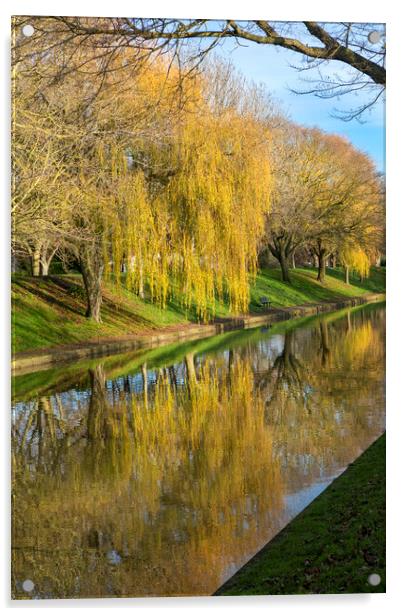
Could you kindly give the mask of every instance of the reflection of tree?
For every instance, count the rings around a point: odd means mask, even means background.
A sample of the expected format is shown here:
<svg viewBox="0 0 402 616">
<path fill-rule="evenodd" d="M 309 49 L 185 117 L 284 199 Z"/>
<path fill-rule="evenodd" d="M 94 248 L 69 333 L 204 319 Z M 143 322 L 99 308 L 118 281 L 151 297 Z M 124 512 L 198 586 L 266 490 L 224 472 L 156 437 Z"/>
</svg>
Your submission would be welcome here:
<svg viewBox="0 0 402 616">
<path fill-rule="evenodd" d="M 88 441 L 108 438 L 109 433 L 109 419 L 107 409 L 107 404 L 105 388 L 105 377 L 103 367 L 100 363 L 95 369 L 89 369 L 91 394 L 87 416 L 87 437 Z"/>
<path fill-rule="evenodd" d="M 144 405 L 147 410 L 148 406 L 148 386 L 147 371 L 147 367 L 146 363 L 144 363 L 141 368 L 142 375 L 143 379 L 143 389 L 144 401 Z"/>
<path fill-rule="evenodd" d="M 294 352 L 294 346 L 295 330 L 290 330 L 284 334 L 284 343 L 282 352 L 278 354 L 272 366 L 258 377 L 256 381 L 259 389 L 267 391 L 266 404 L 266 415 L 268 423 L 272 422 L 270 418 L 281 406 L 278 402 L 281 397 L 293 398 L 308 408 L 308 400 L 305 395 L 306 387 L 308 380 L 308 372 L 306 368 L 296 356 Z"/>
<path fill-rule="evenodd" d="M 321 347 L 321 362 L 323 367 L 327 365 L 330 353 L 329 341 L 328 332 L 328 323 L 323 319 L 320 323 Z"/>
<path fill-rule="evenodd" d="M 136 376 L 107 382 L 102 365 L 89 372 L 91 388 L 78 399 L 68 393 L 27 403 L 13 418 L 13 547 L 14 589 L 17 580 L 35 577 L 36 587 L 41 596 L 85 596 L 211 593 L 223 580 L 224 572 L 245 562 L 286 520 L 283 496 L 303 488 L 348 463 L 377 436 L 382 426 L 383 333 L 384 323 L 375 313 L 369 319 L 351 315 L 351 328 L 345 332 L 345 322 L 287 333 L 280 353 L 267 343 L 204 358 L 188 356 L 185 362 L 154 373 L 152 378 L 145 365 Z M 326 346 L 331 349 L 331 365 L 322 361 L 323 331 Z M 192 373 L 197 386 L 187 387 Z M 266 399 L 270 410 L 266 419 Z"/>
<path fill-rule="evenodd" d="M 222 567 L 232 562 L 241 563 L 278 529 L 279 519 L 273 512 L 281 510 L 281 479 L 279 469 L 272 457 L 272 436 L 263 421 L 262 402 L 253 393 L 253 375 L 247 364 L 236 362 L 232 367 L 231 389 L 221 382 L 224 363 L 207 361 L 197 376 L 197 386 L 189 393 L 186 387 L 176 389 L 171 385 L 168 371 L 159 377 L 147 408 L 143 392 L 133 393 L 127 406 L 124 380 L 120 403 L 114 395 L 111 406 L 102 366 L 90 372 L 91 392 L 88 402 L 85 438 L 77 441 L 74 447 L 65 451 L 57 475 L 36 473 L 21 492 L 16 485 L 18 506 L 15 510 L 14 544 L 46 546 L 56 530 L 59 548 L 54 551 L 52 566 L 43 553 L 36 554 L 37 564 L 44 575 L 37 585 L 61 596 L 74 594 L 77 582 L 85 584 L 85 594 L 114 594 L 154 592 L 161 593 L 185 593 L 198 588 L 209 594 L 220 584 Z M 111 573 L 106 554 L 112 551 L 139 555 L 138 559 L 128 559 L 110 583 Z M 24 569 L 29 551 L 16 549 L 14 564 L 16 575 Z M 49 566 L 62 568 L 67 577 L 61 582 L 49 573 Z M 39 510 L 29 505 L 34 494 L 40 504 Z M 45 439 L 43 446 L 45 458 L 48 443 Z M 66 523 L 74 532 L 64 532 Z M 27 528 L 33 534 L 28 541 Z"/>
<path fill-rule="evenodd" d="M 195 386 L 197 385 L 197 378 L 194 360 L 194 354 L 190 352 L 185 355 L 185 360 L 187 379 L 187 385 L 189 396 L 194 395 Z"/>
</svg>

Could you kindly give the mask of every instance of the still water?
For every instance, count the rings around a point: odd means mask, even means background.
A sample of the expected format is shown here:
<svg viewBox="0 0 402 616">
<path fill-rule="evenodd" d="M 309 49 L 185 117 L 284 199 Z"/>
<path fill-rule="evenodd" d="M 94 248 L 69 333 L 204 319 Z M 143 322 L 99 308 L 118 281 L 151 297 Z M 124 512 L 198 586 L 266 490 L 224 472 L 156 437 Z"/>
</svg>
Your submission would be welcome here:
<svg viewBox="0 0 402 616">
<path fill-rule="evenodd" d="M 13 388 L 12 439 L 13 462 L 12 587 L 14 598 L 120 597 L 212 594 L 383 432 L 385 419 L 384 386 L 385 307 L 373 305 L 300 321 L 234 333 L 130 355 L 108 357 L 89 364 L 16 377 Z M 23 581 L 32 580 L 35 589 L 25 592 Z"/>
</svg>

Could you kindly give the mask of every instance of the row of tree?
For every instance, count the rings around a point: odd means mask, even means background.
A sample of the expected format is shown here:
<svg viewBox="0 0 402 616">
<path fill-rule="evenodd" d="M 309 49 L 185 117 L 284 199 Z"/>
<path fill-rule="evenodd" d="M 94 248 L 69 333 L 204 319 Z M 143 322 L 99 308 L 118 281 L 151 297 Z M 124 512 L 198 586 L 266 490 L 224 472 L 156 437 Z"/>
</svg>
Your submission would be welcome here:
<svg viewBox="0 0 402 616">
<path fill-rule="evenodd" d="M 319 261 L 319 280 L 323 281 L 327 256 L 336 254 L 345 267 L 365 272 L 382 247 L 382 186 L 370 159 L 339 137 L 294 125 L 281 115 L 264 89 L 248 83 L 229 65 L 214 60 L 198 70 L 184 72 L 179 61 L 151 54 L 132 63 L 132 49 L 120 47 L 106 61 L 75 42 L 43 47 L 40 37 L 20 44 L 21 33 L 15 33 L 13 92 L 13 251 L 17 257 L 31 260 L 32 275 L 48 275 L 50 261 L 56 254 L 67 268 L 73 266 L 81 272 L 87 298 L 87 317 L 101 320 L 102 281 L 107 276 L 143 297 L 146 286 L 152 299 L 164 307 L 169 296 L 179 292 L 186 307 L 196 306 L 199 317 L 206 320 L 213 312 L 216 297 L 227 297 L 234 313 L 248 310 L 250 280 L 256 272 L 260 250 L 268 245 L 281 266 L 284 280 L 289 281 L 288 260 L 303 245 L 314 251 Z M 55 64 L 65 70 L 54 75 Z"/>
<path fill-rule="evenodd" d="M 269 249 L 281 266 L 283 280 L 289 282 L 289 261 L 296 251 L 305 248 L 314 257 L 318 267 L 318 280 L 324 282 L 326 263 L 330 256 L 334 264 L 337 260 L 345 269 L 346 282 L 349 282 L 349 270 L 355 270 L 362 276 L 367 276 L 371 264 L 375 263 L 384 251 L 384 187 L 382 178 L 378 173 L 372 160 L 365 154 L 355 148 L 344 138 L 338 135 L 327 134 L 315 128 L 309 129 L 286 123 L 273 132 L 274 149 L 272 154 L 274 183 L 272 203 L 267 220 L 267 235 L 269 239 Z"/>
</svg>

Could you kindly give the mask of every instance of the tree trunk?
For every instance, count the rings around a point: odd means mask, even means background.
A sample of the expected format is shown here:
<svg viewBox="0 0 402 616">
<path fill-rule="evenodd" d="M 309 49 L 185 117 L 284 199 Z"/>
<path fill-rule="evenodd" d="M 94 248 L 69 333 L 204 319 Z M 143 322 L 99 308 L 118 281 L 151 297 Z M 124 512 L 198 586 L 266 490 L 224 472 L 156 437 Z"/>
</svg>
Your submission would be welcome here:
<svg viewBox="0 0 402 616">
<path fill-rule="evenodd" d="M 144 289 L 143 270 L 143 266 L 141 261 L 139 268 L 139 290 L 138 294 L 141 299 L 144 299 Z"/>
<path fill-rule="evenodd" d="M 286 369 L 288 368 L 291 361 L 292 351 L 292 343 L 294 336 L 293 331 L 291 330 L 285 333 L 284 345 L 283 350 L 281 354 L 281 357 L 283 361 L 283 364 Z"/>
<path fill-rule="evenodd" d="M 270 250 L 272 254 L 279 262 L 281 268 L 282 280 L 284 282 L 291 283 L 289 272 L 288 258 L 291 253 L 291 242 L 290 238 L 285 235 L 277 236 L 274 235 L 272 242 L 268 244 Z"/>
<path fill-rule="evenodd" d="M 325 281 L 326 268 L 326 264 L 325 251 L 321 250 L 320 249 L 318 256 L 318 271 L 317 280 L 322 283 Z"/>
<path fill-rule="evenodd" d="M 349 284 L 349 268 L 347 265 L 345 268 L 345 283 L 348 284 Z"/>
<path fill-rule="evenodd" d="M 197 383 L 197 379 L 196 374 L 194 360 L 194 353 L 189 353 L 185 355 L 185 361 L 187 376 L 187 384 L 188 392 L 191 399 L 195 387 Z"/>
<path fill-rule="evenodd" d="M 87 307 L 85 316 L 94 320 L 99 323 L 101 319 L 102 287 L 101 287 L 104 265 L 101 251 L 98 245 L 96 244 L 85 247 L 80 256 L 80 266 L 87 298 Z"/>
<path fill-rule="evenodd" d="M 32 255 L 32 274 L 35 278 L 40 276 L 40 265 L 41 249 L 41 245 L 38 243 L 36 243 Z"/>
<path fill-rule="evenodd" d="M 49 268 L 53 258 L 56 252 L 56 249 L 50 250 L 45 245 L 42 249 L 41 253 L 40 262 L 41 275 L 44 276 L 48 276 Z"/>
<path fill-rule="evenodd" d="M 322 364 L 324 367 L 327 363 L 330 353 L 329 343 L 328 328 L 327 322 L 321 320 L 320 326 L 321 342 L 322 360 L 321 358 Z"/>
<path fill-rule="evenodd" d="M 295 256 L 294 250 L 292 253 L 292 268 L 295 269 L 296 269 Z"/>
<path fill-rule="evenodd" d="M 185 356 L 185 360 L 187 375 L 188 380 L 194 382 L 196 381 L 196 374 L 194 362 L 194 354 L 192 353 L 187 353 Z"/>
<path fill-rule="evenodd" d="M 287 282 L 290 283 L 289 269 L 287 260 L 283 252 L 280 253 L 279 261 L 281 269 L 282 279 L 283 282 Z"/>
<path fill-rule="evenodd" d="M 105 385 L 106 379 L 103 365 L 97 365 L 95 368 L 89 369 L 91 392 L 87 417 L 87 437 L 89 441 L 101 439 L 105 438 L 107 434 L 107 426 L 108 408 Z"/>
</svg>

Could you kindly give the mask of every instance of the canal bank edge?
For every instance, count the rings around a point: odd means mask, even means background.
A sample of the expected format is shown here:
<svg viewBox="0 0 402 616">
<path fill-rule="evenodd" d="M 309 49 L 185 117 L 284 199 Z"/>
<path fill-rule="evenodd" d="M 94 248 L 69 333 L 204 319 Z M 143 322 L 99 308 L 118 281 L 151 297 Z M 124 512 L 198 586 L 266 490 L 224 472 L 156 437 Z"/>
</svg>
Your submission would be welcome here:
<svg viewBox="0 0 402 616">
<path fill-rule="evenodd" d="M 352 593 L 384 593 L 386 589 L 385 566 L 385 529 L 386 437 L 385 432 L 338 477 L 307 507 L 235 574 L 216 591 L 214 595 L 238 596 L 243 595 L 327 594 Z"/>
<path fill-rule="evenodd" d="M 385 300 L 385 294 L 378 293 L 333 301 L 328 301 L 316 304 L 309 304 L 280 308 L 271 308 L 261 315 L 249 315 L 224 319 L 208 324 L 193 324 L 181 326 L 179 330 L 163 332 L 143 336 L 135 335 L 116 338 L 95 340 L 82 343 L 54 347 L 47 349 L 17 353 L 12 359 L 11 366 L 13 374 L 23 374 L 79 360 L 126 352 L 138 349 L 147 349 L 169 343 L 199 339 L 216 335 L 229 331 L 239 329 L 247 329 L 300 317 L 335 311 L 347 307 L 351 307 Z"/>
</svg>

